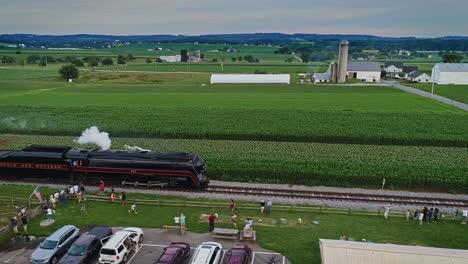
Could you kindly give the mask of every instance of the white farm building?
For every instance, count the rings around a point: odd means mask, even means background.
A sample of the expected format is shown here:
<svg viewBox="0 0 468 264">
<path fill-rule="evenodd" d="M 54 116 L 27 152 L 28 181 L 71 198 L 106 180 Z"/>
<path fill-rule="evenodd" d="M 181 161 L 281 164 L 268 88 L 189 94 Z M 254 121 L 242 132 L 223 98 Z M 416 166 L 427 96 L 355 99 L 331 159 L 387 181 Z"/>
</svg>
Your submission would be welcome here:
<svg viewBox="0 0 468 264">
<path fill-rule="evenodd" d="M 221 83 L 244 84 L 290 84 L 290 74 L 212 74 L 210 81 L 211 84 Z"/>
<path fill-rule="evenodd" d="M 441 84 L 468 84 L 468 63 L 439 63 L 434 66 L 432 70 L 432 76 L 434 83 Z"/>
<path fill-rule="evenodd" d="M 347 69 L 347 78 L 348 80 L 355 79 L 360 80 L 366 82 L 380 82 L 381 74 L 380 62 L 348 62 Z"/>
</svg>

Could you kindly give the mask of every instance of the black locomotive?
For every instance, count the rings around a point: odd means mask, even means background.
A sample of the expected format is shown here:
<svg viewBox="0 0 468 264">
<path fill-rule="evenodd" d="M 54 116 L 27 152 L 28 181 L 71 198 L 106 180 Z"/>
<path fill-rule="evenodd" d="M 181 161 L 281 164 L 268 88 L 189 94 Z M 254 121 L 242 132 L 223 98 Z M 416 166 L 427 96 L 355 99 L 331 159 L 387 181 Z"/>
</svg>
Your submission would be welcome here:
<svg viewBox="0 0 468 264">
<path fill-rule="evenodd" d="M 81 183 L 89 185 L 97 184 L 101 179 L 108 185 L 123 185 L 144 186 L 148 187 L 159 186 L 202 188 L 206 187 L 208 182 L 205 175 L 206 167 L 205 161 L 198 154 L 181 152 L 165 153 L 150 151 L 106 150 L 72 148 L 63 146 L 52 146 L 32 145 L 20 151 L 0 151 L 0 179 L 9 180 L 24 180 L 31 179 L 45 181 L 52 183 Z"/>
</svg>

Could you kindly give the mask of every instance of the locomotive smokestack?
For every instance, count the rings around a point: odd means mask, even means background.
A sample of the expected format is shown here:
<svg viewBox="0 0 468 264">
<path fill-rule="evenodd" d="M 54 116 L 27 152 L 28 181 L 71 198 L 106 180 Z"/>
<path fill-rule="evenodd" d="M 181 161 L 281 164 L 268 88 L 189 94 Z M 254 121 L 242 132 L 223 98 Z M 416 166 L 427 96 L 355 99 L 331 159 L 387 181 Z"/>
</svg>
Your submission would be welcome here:
<svg viewBox="0 0 468 264">
<path fill-rule="evenodd" d="M 340 83 L 345 83 L 346 81 L 347 64 L 348 60 L 349 42 L 345 40 L 341 41 L 340 46 L 338 61 L 337 78 L 337 82 Z"/>
</svg>

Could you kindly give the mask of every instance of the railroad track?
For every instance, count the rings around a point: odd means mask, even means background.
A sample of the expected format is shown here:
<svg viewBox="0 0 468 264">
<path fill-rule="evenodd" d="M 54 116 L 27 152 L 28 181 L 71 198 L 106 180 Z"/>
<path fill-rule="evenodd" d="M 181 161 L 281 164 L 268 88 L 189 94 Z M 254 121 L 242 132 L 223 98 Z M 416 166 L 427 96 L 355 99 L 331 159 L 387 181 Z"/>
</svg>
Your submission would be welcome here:
<svg viewBox="0 0 468 264">
<path fill-rule="evenodd" d="M 112 187 L 118 188 L 119 191 L 134 192 L 141 190 L 148 190 L 148 193 L 161 194 L 162 191 L 185 193 L 194 192 L 212 194 L 239 195 L 240 196 L 255 196 L 269 198 L 311 199 L 350 202 L 373 203 L 408 205 L 417 205 L 447 207 L 468 207 L 468 200 L 462 199 L 455 199 L 432 197 L 401 196 L 395 195 L 355 193 L 334 192 L 303 190 L 292 189 L 274 188 L 242 187 L 225 185 L 211 185 L 201 191 L 199 190 L 163 187 L 147 188 L 143 187 L 121 186 L 116 185 Z M 11 184 L 38 184 L 52 187 L 65 186 L 70 185 L 66 183 L 59 183 L 51 184 L 40 180 L 22 181 L 6 181 L 4 180 L 0 182 Z M 97 186 L 85 185 L 87 189 L 97 189 Z"/>
<path fill-rule="evenodd" d="M 403 196 L 389 195 L 346 193 L 338 192 L 328 192 L 316 191 L 277 189 L 269 189 L 250 187 L 215 186 L 210 186 L 204 191 L 210 193 L 227 194 L 244 195 L 268 197 L 270 198 L 275 197 L 299 199 L 310 199 L 329 200 L 355 202 L 364 202 L 381 203 L 417 205 L 452 207 L 461 207 L 468 206 L 468 200 L 458 200 L 445 198 L 423 197 Z"/>
</svg>

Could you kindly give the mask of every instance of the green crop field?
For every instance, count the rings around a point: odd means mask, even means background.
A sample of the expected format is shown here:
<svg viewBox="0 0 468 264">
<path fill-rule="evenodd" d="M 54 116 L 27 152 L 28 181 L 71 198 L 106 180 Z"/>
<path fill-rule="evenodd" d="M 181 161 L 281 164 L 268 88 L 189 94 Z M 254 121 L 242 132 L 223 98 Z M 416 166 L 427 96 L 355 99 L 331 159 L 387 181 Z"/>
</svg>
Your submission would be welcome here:
<svg viewBox="0 0 468 264">
<path fill-rule="evenodd" d="M 378 187 L 382 177 L 388 177 L 393 188 L 445 190 L 467 192 L 466 168 L 468 133 L 468 121 L 466 112 L 431 100 L 386 87 L 370 86 L 299 85 L 209 85 L 209 73 L 160 73 L 102 72 L 83 70 L 80 79 L 68 84 L 57 77 L 58 66 L 28 67 L 0 68 L 0 133 L 9 135 L 2 135 L 1 148 L 20 148 L 33 143 L 68 144 L 86 128 L 95 125 L 117 139 L 117 148 L 127 141 L 142 147 L 169 150 L 188 150 L 198 152 L 207 159 L 212 179 L 289 183 L 295 184 Z M 158 142 L 165 142 L 171 147 L 165 148 Z M 169 142 L 179 142 L 173 146 Z"/>
<path fill-rule="evenodd" d="M 434 93 L 438 95 L 446 97 L 463 103 L 468 104 L 468 85 L 441 85 L 435 84 L 434 87 Z M 427 92 L 431 92 L 432 88 L 432 83 L 411 83 L 406 85 L 408 85 L 408 86 L 422 90 Z"/>
</svg>

